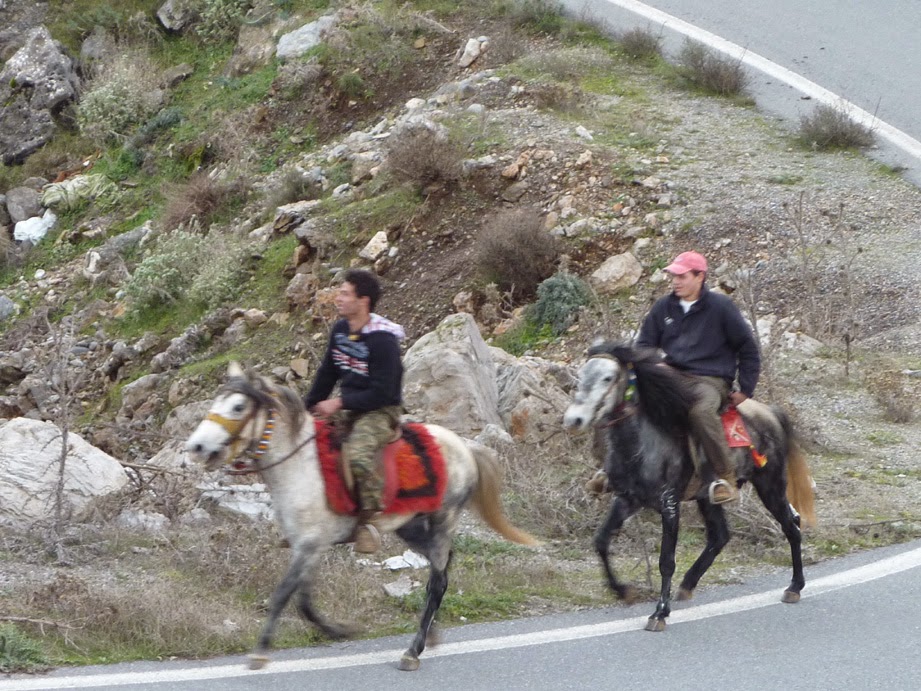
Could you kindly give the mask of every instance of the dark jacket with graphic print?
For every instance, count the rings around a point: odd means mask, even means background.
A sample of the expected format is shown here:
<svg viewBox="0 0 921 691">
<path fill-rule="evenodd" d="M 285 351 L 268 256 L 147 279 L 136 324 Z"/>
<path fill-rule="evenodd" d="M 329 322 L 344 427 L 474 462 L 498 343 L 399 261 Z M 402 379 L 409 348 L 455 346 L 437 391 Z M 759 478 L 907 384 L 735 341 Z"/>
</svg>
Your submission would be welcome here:
<svg viewBox="0 0 921 691">
<path fill-rule="evenodd" d="M 386 406 L 400 405 L 402 401 L 401 395 L 403 370 L 399 346 L 405 335 L 402 327 L 372 312 L 370 321 L 356 334 L 350 333 L 348 321 L 342 318 L 336 322 L 331 333 L 326 353 L 317 373 L 312 387 L 305 400 L 308 409 L 329 396 L 338 381 L 344 410 L 367 412 Z"/>
<path fill-rule="evenodd" d="M 748 396 L 752 396 L 760 375 L 760 354 L 751 328 L 730 298 L 722 294 L 712 292 L 704 285 L 700 297 L 685 314 L 678 297 L 671 294 L 657 301 L 644 321 L 635 343 L 636 346 L 658 348 L 664 351 L 666 363 L 691 374 L 722 377 L 731 385 L 738 371 L 739 389 Z"/>
</svg>

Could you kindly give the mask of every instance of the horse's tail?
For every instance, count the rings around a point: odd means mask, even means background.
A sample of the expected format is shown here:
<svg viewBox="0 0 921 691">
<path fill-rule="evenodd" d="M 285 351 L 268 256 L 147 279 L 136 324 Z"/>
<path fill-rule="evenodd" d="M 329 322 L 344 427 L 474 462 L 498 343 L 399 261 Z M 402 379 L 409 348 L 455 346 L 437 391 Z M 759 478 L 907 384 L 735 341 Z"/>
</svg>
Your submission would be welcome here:
<svg viewBox="0 0 921 691">
<path fill-rule="evenodd" d="M 785 412 L 776 409 L 786 437 L 788 451 L 786 460 L 787 464 L 787 499 L 800 515 L 805 526 L 815 526 L 817 522 L 815 510 L 814 486 L 812 477 L 802 449 L 798 442 L 789 417 Z"/>
<path fill-rule="evenodd" d="M 472 501 L 474 508 L 491 528 L 508 540 L 522 545 L 535 546 L 541 544 L 536 538 L 512 525 L 504 513 L 501 497 L 501 476 L 495 452 L 487 447 L 477 444 L 467 444 L 476 463 L 478 478 L 473 492 Z"/>
</svg>

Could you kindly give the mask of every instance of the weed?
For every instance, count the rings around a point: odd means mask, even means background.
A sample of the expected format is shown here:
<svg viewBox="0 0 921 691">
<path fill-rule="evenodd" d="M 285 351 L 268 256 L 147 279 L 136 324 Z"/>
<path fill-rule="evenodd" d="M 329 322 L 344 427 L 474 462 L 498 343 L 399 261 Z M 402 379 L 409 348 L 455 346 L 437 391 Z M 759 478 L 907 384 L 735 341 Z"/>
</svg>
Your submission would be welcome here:
<svg viewBox="0 0 921 691">
<path fill-rule="evenodd" d="M 706 92 L 721 96 L 741 96 L 748 88 L 749 78 L 739 60 L 721 56 L 705 45 L 688 39 L 686 40 L 678 57 L 680 63 L 679 74 L 691 83 Z"/>
<path fill-rule="evenodd" d="M 563 30 L 565 23 L 560 5 L 552 0 L 515 0 L 510 13 L 510 17 L 515 25 L 535 33 L 550 35 L 557 35 Z"/>
<path fill-rule="evenodd" d="M 870 147 L 874 142 L 874 136 L 871 129 L 853 120 L 844 105 L 836 107 L 820 104 L 815 109 L 811 115 L 801 117 L 798 139 L 802 145 L 816 150 L 857 149 Z"/>
<path fill-rule="evenodd" d="M 49 668 L 48 662 L 39 644 L 23 633 L 15 625 L 6 623 L 0 625 L 0 672 L 7 674 L 22 672 L 34 673 L 43 671 Z"/>
<path fill-rule="evenodd" d="M 786 174 L 780 174 L 769 176 L 767 180 L 769 183 L 781 185 L 794 185 L 798 184 L 804 180 L 802 176 L 794 174 L 784 173 Z"/>
<path fill-rule="evenodd" d="M 548 76 L 559 82 L 572 82 L 598 75 L 610 74 L 614 67 L 614 60 L 607 51 L 596 47 L 575 46 L 535 53 L 520 58 L 508 68 L 513 72 L 529 79 Z"/>
</svg>

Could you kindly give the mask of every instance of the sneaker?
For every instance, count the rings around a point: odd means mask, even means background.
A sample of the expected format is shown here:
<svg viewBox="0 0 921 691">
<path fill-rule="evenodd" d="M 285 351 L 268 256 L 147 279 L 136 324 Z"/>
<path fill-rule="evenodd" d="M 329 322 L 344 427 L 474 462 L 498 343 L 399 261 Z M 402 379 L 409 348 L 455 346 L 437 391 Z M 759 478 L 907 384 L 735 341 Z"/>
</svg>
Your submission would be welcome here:
<svg viewBox="0 0 921 691">
<path fill-rule="evenodd" d="M 361 524 L 357 526 L 355 532 L 354 551 L 359 553 L 368 554 L 373 554 L 377 552 L 381 549 L 381 538 L 380 533 L 374 525 L 369 524 Z"/>
<path fill-rule="evenodd" d="M 738 490 L 725 480 L 720 479 L 711 483 L 709 487 L 709 500 L 711 504 L 718 505 L 737 500 L 739 496 Z"/>
</svg>

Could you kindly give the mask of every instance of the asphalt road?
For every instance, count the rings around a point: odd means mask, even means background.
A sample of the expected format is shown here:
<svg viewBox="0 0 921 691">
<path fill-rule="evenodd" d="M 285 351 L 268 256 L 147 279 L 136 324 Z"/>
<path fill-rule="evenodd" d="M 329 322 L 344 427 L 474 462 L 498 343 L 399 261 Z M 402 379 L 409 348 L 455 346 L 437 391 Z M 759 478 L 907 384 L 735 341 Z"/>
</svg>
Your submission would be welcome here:
<svg viewBox="0 0 921 691">
<path fill-rule="evenodd" d="M 783 118 L 794 129 L 802 116 L 811 114 L 818 103 L 845 108 L 852 118 L 874 129 L 879 147 L 870 154 L 882 162 L 905 168 L 905 178 L 921 186 L 921 119 L 917 115 L 921 106 L 921 40 L 921 5 L 911 0 L 876 0 L 872 3 L 853 0 L 772 0 L 768 2 L 749 0 L 652 0 L 644 4 L 633 0 L 560 0 L 570 14 L 604 22 L 615 32 L 635 27 L 648 28 L 662 35 L 667 56 L 676 56 L 687 37 L 704 43 L 725 54 L 742 61 L 752 75 L 751 92 L 762 111 Z"/>
<path fill-rule="evenodd" d="M 784 568 L 744 585 L 703 588 L 693 602 L 677 603 L 666 632 L 653 634 L 642 629 L 653 603 L 590 610 L 579 613 L 446 629 L 441 645 L 423 653 L 421 670 L 411 673 L 397 671 L 396 664 L 410 637 L 402 636 L 279 652 L 265 671 L 247 671 L 243 656 L 200 662 L 143 663 L 56 671 L 45 677 L 22 677 L 0 680 L 0 691 L 48 689 L 105 689 L 123 691 L 213 691 L 331 689 L 338 691 L 396 690 L 493 691 L 618 688 L 721 689 L 758 689 L 862 691 L 866 689 L 915 690 L 921 686 L 921 541 L 820 563 L 807 570 L 807 586 L 800 604 L 782 605 L 779 600 L 790 573 Z"/>
</svg>

